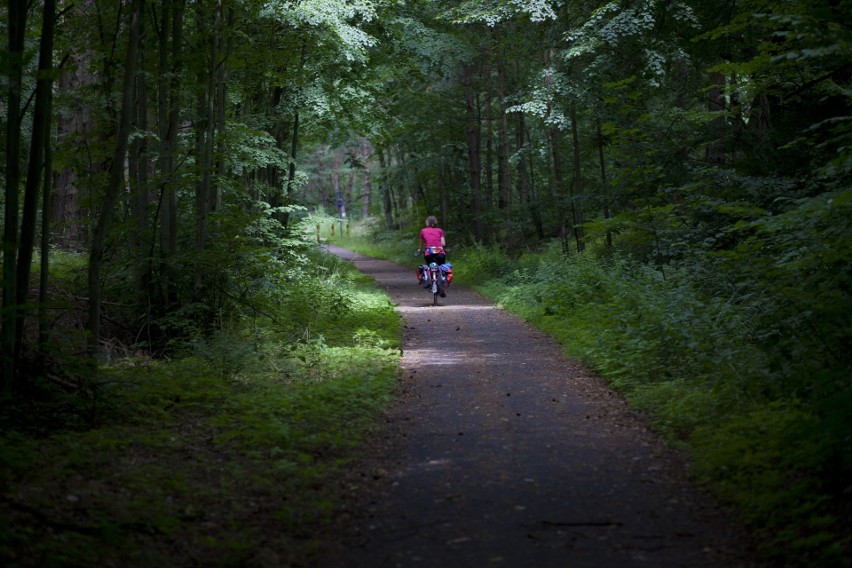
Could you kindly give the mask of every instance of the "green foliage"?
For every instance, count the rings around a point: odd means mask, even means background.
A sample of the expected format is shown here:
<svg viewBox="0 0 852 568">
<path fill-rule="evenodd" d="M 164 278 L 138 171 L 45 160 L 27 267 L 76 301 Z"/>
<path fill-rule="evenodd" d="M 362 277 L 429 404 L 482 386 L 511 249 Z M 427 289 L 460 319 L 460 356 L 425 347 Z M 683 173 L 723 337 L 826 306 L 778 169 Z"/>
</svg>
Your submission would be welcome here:
<svg viewBox="0 0 852 568">
<path fill-rule="evenodd" d="M 504 272 L 509 260 L 503 254 L 492 248 L 479 245 L 464 249 L 459 258 L 452 261 L 464 265 L 464 270 L 454 271 L 454 281 L 464 284 L 468 284 L 480 282 L 484 283 L 497 278 Z M 502 281 L 503 285 L 509 282 Z"/>
<path fill-rule="evenodd" d="M 730 417 L 718 423 L 698 428 L 691 439 L 694 450 L 696 473 L 713 484 L 743 511 L 744 518 L 754 527 L 765 555 L 789 566 L 848 566 L 849 535 L 844 530 L 848 504 L 835 501 L 837 492 L 848 494 L 850 469 L 848 446 L 849 429 L 852 425 L 848 404 L 852 401 L 848 392 L 833 404 L 847 405 L 846 409 L 834 408 L 827 413 L 825 408 L 811 408 L 796 401 L 778 402 L 759 406 L 748 412 Z M 843 426 L 834 432 L 826 421 L 836 421 Z"/>
<path fill-rule="evenodd" d="M 466 24 L 480 22 L 492 27 L 504 21 L 520 16 L 528 17 L 532 22 L 539 22 L 556 19 L 556 13 L 554 4 L 559 4 L 551 0 L 468 0 L 448 11 L 447 16 L 451 18 L 456 22 Z"/>
<path fill-rule="evenodd" d="M 328 522 L 335 496 L 331 479 L 338 475 L 395 391 L 401 324 L 386 296 L 349 265 L 327 255 L 306 251 L 315 262 L 298 266 L 299 286 L 274 296 L 253 317 L 230 318 L 231 325 L 189 342 L 187 356 L 169 361 L 124 358 L 102 369 L 92 387 L 97 403 L 79 408 L 89 414 L 88 421 L 58 422 L 59 416 L 38 410 L 48 402 L 35 403 L 20 416 L 4 416 L 0 459 L 4 497 L 0 527 L 0 559 L 18 566 L 102 564 L 142 565 L 183 563 L 189 556 L 211 566 L 264 563 L 269 557 L 288 565 L 319 553 L 310 538 Z M 264 264 L 272 282 L 289 281 L 288 264 Z M 39 427 L 42 420 L 51 420 L 50 428 Z"/>
<path fill-rule="evenodd" d="M 600 257 L 591 253 L 565 257 L 556 243 L 542 252 L 512 261 L 496 251 L 481 248 L 464 251 L 457 259 L 458 273 L 506 307 L 556 337 L 570 354 L 593 366 L 636 407 L 647 412 L 661 431 L 692 454 L 696 475 L 743 512 L 744 520 L 756 529 L 764 553 L 794 566 L 843 565 L 851 544 L 843 529 L 848 512 L 852 457 L 849 442 L 852 431 L 852 393 L 848 381 L 850 362 L 841 345 L 849 336 L 847 283 L 850 247 L 841 240 L 832 252 L 811 249 L 825 244 L 823 234 L 844 227 L 846 200 L 838 195 L 806 200 L 787 214 L 770 217 L 758 215 L 751 233 L 762 245 L 726 255 L 694 255 L 654 267 L 619 255 Z M 786 262 L 778 262 L 777 245 L 787 251 Z"/>
</svg>

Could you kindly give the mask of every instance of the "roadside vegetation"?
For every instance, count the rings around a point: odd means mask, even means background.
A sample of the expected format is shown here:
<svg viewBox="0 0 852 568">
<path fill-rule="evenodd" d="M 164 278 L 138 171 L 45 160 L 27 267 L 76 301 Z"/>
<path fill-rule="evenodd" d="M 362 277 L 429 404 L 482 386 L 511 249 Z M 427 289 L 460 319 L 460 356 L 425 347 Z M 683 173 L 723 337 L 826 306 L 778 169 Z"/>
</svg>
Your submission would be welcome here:
<svg viewBox="0 0 852 568">
<path fill-rule="evenodd" d="M 348 264 L 305 247 L 298 270 L 271 270 L 262 277 L 276 288 L 257 284 L 233 311 L 223 332 L 193 335 L 173 346 L 168 357 L 118 352 L 87 385 L 84 395 L 53 381 L 40 382 L 30 401 L 3 412 L 0 439 L 0 553 L 4 566 L 165 566 L 310 565 L 340 494 L 337 483 L 355 451 L 395 391 L 401 326 L 388 298 Z M 57 276 L 55 282 L 68 297 L 76 294 L 73 281 Z M 193 327 L 193 319 L 175 315 L 172 324 Z M 73 267 L 56 261 L 53 268 L 73 275 Z"/>
<path fill-rule="evenodd" d="M 687 451 L 695 479 L 713 488 L 722 501 L 732 504 L 756 536 L 762 556 L 784 566 L 848 566 L 850 562 L 850 497 L 847 483 L 852 473 L 849 368 L 835 357 L 845 349 L 851 326 L 817 290 L 830 290 L 846 277 L 843 273 L 822 274 L 819 281 L 802 266 L 793 262 L 773 273 L 771 286 L 755 261 L 714 255 L 654 266 L 593 246 L 581 254 L 565 255 L 558 241 L 510 259 L 497 247 L 461 246 L 452 252 L 456 282 L 473 287 L 560 341 L 568 354 L 589 365 L 626 397 L 633 407 L 646 413 L 659 432 L 673 445 Z M 367 254 L 380 255 L 411 265 L 412 231 L 366 234 L 357 230 L 344 245 Z M 819 242 L 819 237 L 799 228 L 799 235 L 775 235 L 782 239 L 798 238 L 803 250 Z M 785 299 L 794 286 L 811 286 L 811 294 L 798 293 L 795 308 Z"/>
</svg>

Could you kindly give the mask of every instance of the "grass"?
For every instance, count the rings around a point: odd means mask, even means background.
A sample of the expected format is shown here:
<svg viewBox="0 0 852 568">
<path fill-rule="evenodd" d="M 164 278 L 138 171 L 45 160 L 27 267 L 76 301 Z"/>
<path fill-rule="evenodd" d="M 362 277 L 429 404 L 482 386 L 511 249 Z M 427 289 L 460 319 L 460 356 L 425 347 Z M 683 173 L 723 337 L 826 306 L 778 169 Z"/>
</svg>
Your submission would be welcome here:
<svg viewBox="0 0 852 568">
<path fill-rule="evenodd" d="M 310 332 L 294 343 L 291 329 L 283 334 L 269 322 L 254 321 L 250 333 L 214 336 L 169 361 L 117 359 L 99 372 L 91 398 L 58 393 L 7 412 L 0 441 L 0 558 L 4 566 L 224 566 L 247 565 L 310 566 L 322 555 L 321 542 L 340 494 L 336 485 L 395 391 L 399 353 L 400 322 L 387 297 L 347 265 L 327 261 L 318 278 L 333 278 L 347 293 L 321 296 L 334 307 L 311 306 Z"/>
</svg>

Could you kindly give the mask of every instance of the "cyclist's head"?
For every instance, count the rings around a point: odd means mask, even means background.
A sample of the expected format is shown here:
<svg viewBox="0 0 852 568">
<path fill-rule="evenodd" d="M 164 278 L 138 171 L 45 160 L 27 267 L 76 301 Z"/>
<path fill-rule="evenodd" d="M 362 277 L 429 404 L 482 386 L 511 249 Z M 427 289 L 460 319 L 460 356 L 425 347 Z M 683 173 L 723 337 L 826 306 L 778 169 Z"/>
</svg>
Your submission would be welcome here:
<svg viewBox="0 0 852 568">
<path fill-rule="evenodd" d="M 425 223 L 427 227 L 436 227 L 438 223 L 437 224 L 437 220 L 435 216 L 428 216 L 426 219 Z"/>
</svg>

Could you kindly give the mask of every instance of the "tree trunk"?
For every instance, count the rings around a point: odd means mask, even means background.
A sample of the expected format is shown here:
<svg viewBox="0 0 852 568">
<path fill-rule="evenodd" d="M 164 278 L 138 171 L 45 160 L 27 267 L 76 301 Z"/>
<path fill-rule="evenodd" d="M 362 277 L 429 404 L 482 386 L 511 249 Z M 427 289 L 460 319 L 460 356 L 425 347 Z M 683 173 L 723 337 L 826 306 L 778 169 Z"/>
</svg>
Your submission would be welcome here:
<svg viewBox="0 0 852 568">
<path fill-rule="evenodd" d="M 481 204 L 481 173 L 480 130 L 475 110 L 476 96 L 473 86 L 473 65 L 465 64 L 463 69 L 464 73 L 466 120 L 468 150 L 469 178 L 474 235 L 477 240 L 483 240 L 483 216 Z M 443 161 L 440 168 L 443 175 Z"/>
<path fill-rule="evenodd" d="M 601 181 L 603 192 L 603 207 L 604 219 L 608 220 L 611 217 L 610 210 L 608 183 L 604 153 L 604 141 L 602 133 L 600 119 L 598 118 L 596 122 L 596 126 L 598 142 L 599 160 L 601 176 Z M 608 248 L 612 248 L 612 233 L 611 229 L 607 228 L 606 235 L 606 243 Z"/>
<path fill-rule="evenodd" d="M 295 189 L 296 166 L 300 132 L 300 114 L 297 107 L 294 111 L 292 132 L 289 156 L 288 172 L 285 199 L 288 204 L 294 198 L 293 193 Z M 301 45 L 299 64 L 299 72 L 303 71 L 306 60 L 307 54 L 307 42 L 303 41 Z M 284 213 L 279 219 L 285 229 L 289 226 L 289 213 Z"/>
<path fill-rule="evenodd" d="M 361 147 L 360 154 L 364 175 L 364 188 L 362 206 L 362 218 L 367 218 L 370 212 L 372 196 L 372 184 L 371 173 L 369 163 L 372 153 L 372 148 L 368 140 L 364 139 L 361 142 Z"/>
<path fill-rule="evenodd" d="M 47 350 L 48 330 L 47 309 L 50 243 L 52 201 L 52 192 L 54 179 L 53 172 L 53 146 L 51 142 L 49 129 L 44 149 L 45 153 L 42 198 L 41 240 L 40 245 L 41 252 L 40 267 L 39 304 L 39 356 L 43 357 Z M 53 96 L 51 91 L 47 98 L 47 115 L 52 117 Z"/>
<path fill-rule="evenodd" d="M 346 188 L 344 196 L 344 202 L 347 204 L 351 204 L 353 201 L 352 197 L 354 188 L 355 172 L 354 168 L 350 168 L 350 169 L 347 175 L 347 179 Z"/>
<path fill-rule="evenodd" d="M 226 103 L 227 95 L 228 68 L 227 62 L 233 47 L 233 40 L 232 33 L 227 33 L 225 38 L 220 37 L 220 42 L 218 50 L 220 58 L 217 64 L 217 81 L 215 119 L 214 127 L 217 134 L 215 166 L 216 178 L 214 183 L 211 206 L 213 212 L 222 210 L 222 190 L 220 180 L 224 179 L 226 173 L 225 154 Z M 227 20 L 223 11 L 220 16 L 224 29 L 229 32 L 233 21 L 233 8 L 229 7 Z M 220 0 L 216 9 L 221 12 L 223 8 Z"/>
<path fill-rule="evenodd" d="M 553 165 L 553 175 L 558 205 L 558 217 L 560 221 L 560 234 L 563 253 L 567 255 L 570 249 L 568 245 L 568 240 L 570 233 L 570 229 L 567 224 L 568 220 L 568 211 L 566 205 L 568 198 L 565 186 L 559 143 L 558 130 L 554 127 L 548 127 L 548 135 Z"/>
<path fill-rule="evenodd" d="M 387 172 L 387 166 L 384 152 L 382 148 L 378 148 L 379 165 L 381 174 L 381 180 L 382 184 L 381 189 L 383 200 L 383 209 L 385 220 L 385 226 L 387 230 L 392 230 L 394 226 L 393 218 L 393 210 L 392 199 Z"/>
<path fill-rule="evenodd" d="M 160 54 L 160 90 L 158 99 L 160 119 L 160 174 L 163 180 L 161 190 L 160 239 L 162 254 L 167 257 L 175 253 L 177 249 L 177 162 L 179 121 L 181 104 L 180 81 L 182 66 L 184 0 L 163 0 L 163 23 L 161 27 Z M 166 269 L 164 269 L 166 294 L 167 299 L 171 294 Z M 171 26 L 171 37 L 169 42 L 169 26 Z"/>
<path fill-rule="evenodd" d="M 89 318 L 87 325 L 89 336 L 89 349 L 92 354 L 97 354 L 100 331 L 101 295 L 100 286 L 100 271 L 103 258 L 106 236 L 106 231 L 124 179 L 124 162 L 127 152 L 133 101 L 135 77 L 138 60 L 137 56 L 140 36 L 140 21 L 144 0 L 133 0 L 130 17 L 129 37 L 118 129 L 116 139 L 116 145 L 110 166 L 109 176 L 101 211 L 92 238 L 88 270 Z"/>
<path fill-rule="evenodd" d="M 529 170 L 527 175 L 528 185 L 527 183 L 528 194 L 527 199 L 531 215 L 536 231 L 537 236 L 540 240 L 544 240 L 545 236 L 543 222 L 540 208 L 540 204 L 535 184 L 535 169 L 533 160 L 534 156 L 534 152 L 527 152 Z M 527 130 L 526 136 L 527 140 L 531 139 Z"/>
<path fill-rule="evenodd" d="M 582 198 L 583 194 L 578 129 L 576 108 L 576 104 L 571 104 L 571 116 L 574 164 L 574 194 L 573 198 L 574 222 L 574 229 L 578 252 L 582 252 L 585 248 L 583 223 L 584 223 Z"/>
<path fill-rule="evenodd" d="M 17 284 L 16 263 L 18 247 L 18 231 L 19 223 L 18 214 L 20 175 L 21 92 L 22 88 L 23 59 L 27 4 L 26 0 L 9 0 L 7 9 L 8 25 L 8 72 L 6 122 L 7 126 L 3 246 L 2 356 L 3 376 L 2 399 L 12 398 L 15 372 L 15 348 L 17 313 Z"/>
<path fill-rule="evenodd" d="M 508 119 L 506 113 L 505 90 L 505 75 L 503 63 L 499 63 L 497 67 L 498 72 L 497 89 L 497 96 L 499 103 L 500 120 L 498 122 L 498 190 L 500 198 L 500 206 L 504 211 L 504 218 L 510 220 L 512 207 L 509 162 L 509 148 Z"/>
<path fill-rule="evenodd" d="M 141 134 L 134 138 L 130 146 L 128 165 L 130 185 L 130 227 L 129 242 L 133 259 L 134 284 L 138 305 L 145 306 L 148 297 L 149 265 L 147 257 L 148 237 L 148 209 L 149 193 L 148 180 L 149 166 L 148 143 L 148 92 L 144 70 L 140 69 L 136 77 L 136 91 L 133 129 Z M 144 61 L 145 29 L 145 17 L 140 20 L 140 61 Z"/>
<path fill-rule="evenodd" d="M 441 226 L 446 228 L 448 221 L 448 207 L 446 171 L 445 163 L 443 159 L 440 160 L 438 176 L 439 176 L 439 214 Z"/>
<path fill-rule="evenodd" d="M 490 69 L 489 71 L 488 92 L 486 98 L 486 154 L 485 177 L 485 191 L 483 207 L 486 215 L 490 215 L 494 200 L 494 182 L 493 178 L 494 164 L 494 136 L 493 103 L 494 95 L 493 82 L 490 78 Z M 485 223 L 483 229 L 483 238 L 485 242 L 491 242 L 492 238 L 490 224 Z"/>
<path fill-rule="evenodd" d="M 288 202 L 293 199 L 292 194 L 295 190 L 296 163 L 299 139 L 299 112 L 297 109 L 294 113 L 292 134 L 289 155 L 288 173 L 285 199 Z M 286 229 L 289 223 L 289 213 L 284 213 L 280 218 L 283 227 Z"/>
<path fill-rule="evenodd" d="M 18 308 L 16 315 L 16 343 L 13 361 L 18 362 L 23 342 L 24 319 L 28 310 L 25 308 L 28 298 L 31 266 L 35 243 L 36 223 L 39 204 L 39 193 L 42 189 L 42 179 L 46 141 L 51 123 L 49 99 L 52 88 L 53 51 L 55 0 L 44 0 L 40 48 L 30 151 L 27 176 L 24 193 L 23 211 L 17 271 L 16 295 Z"/>
<path fill-rule="evenodd" d="M 525 137 L 524 113 L 516 113 L 515 141 L 516 151 L 519 157 L 516 168 L 517 172 L 517 187 L 518 201 L 520 206 L 527 205 L 529 189 L 529 180 L 527 174 L 526 153 L 524 135 Z"/>
<path fill-rule="evenodd" d="M 202 253 L 206 246 L 208 210 L 210 201 L 211 173 L 212 115 L 212 77 L 208 76 L 205 87 L 199 94 L 197 102 L 198 108 L 198 119 L 195 124 L 195 154 L 197 158 L 198 177 L 195 193 L 195 236 L 196 262 L 193 280 L 196 292 L 202 287 L 202 268 L 200 264 Z M 198 84 L 202 84 L 203 80 L 199 75 Z"/>
<path fill-rule="evenodd" d="M 338 218 L 342 221 L 346 216 L 346 210 L 340 180 L 341 157 L 339 153 L 335 153 L 332 174 L 332 186 L 333 186 L 336 203 L 336 207 L 338 211 Z"/>
</svg>

